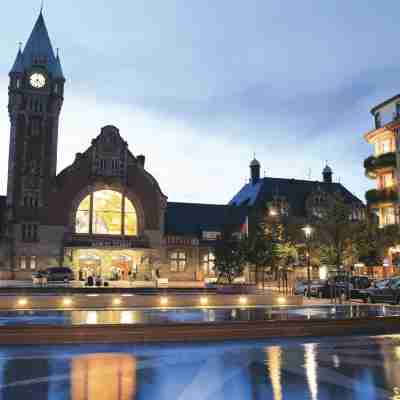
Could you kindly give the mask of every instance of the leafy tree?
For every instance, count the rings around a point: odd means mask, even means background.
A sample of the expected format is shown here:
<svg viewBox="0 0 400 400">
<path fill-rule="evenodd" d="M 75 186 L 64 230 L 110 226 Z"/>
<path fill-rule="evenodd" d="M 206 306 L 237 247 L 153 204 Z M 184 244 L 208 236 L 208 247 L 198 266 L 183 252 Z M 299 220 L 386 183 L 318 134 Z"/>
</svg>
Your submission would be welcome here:
<svg viewBox="0 0 400 400">
<path fill-rule="evenodd" d="M 374 266 L 383 264 L 383 259 L 389 247 L 397 245 L 400 239 L 400 233 L 398 225 L 391 225 L 381 228 L 380 228 L 376 220 L 369 218 L 363 223 L 359 225 L 354 236 L 354 244 L 357 254 L 358 260 L 368 266 Z"/>
<path fill-rule="evenodd" d="M 241 241 L 238 240 L 228 231 L 222 233 L 221 237 L 217 240 L 215 248 L 215 268 L 218 279 L 218 283 L 222 281 L 226 281 L 230 284 L 232 283 L 234 278 L 242 275 L 244 270 L 244 256 Z"/>
<path fill-rule="evenodd" d="M 321 218 L 315 221 L 315 228 L 314 237 L 320 247 L 320 260 L 329 265 L 333 265 L 337 268 L 344 264 L 345 257 L 345 253 L 354 236 L 356 222 L 351 220 L 352 211 L 351 206 L 344 202 L 340 194 L 333 194 L 329 200 L 329 202 L 322 213 Z"/>
</svg>

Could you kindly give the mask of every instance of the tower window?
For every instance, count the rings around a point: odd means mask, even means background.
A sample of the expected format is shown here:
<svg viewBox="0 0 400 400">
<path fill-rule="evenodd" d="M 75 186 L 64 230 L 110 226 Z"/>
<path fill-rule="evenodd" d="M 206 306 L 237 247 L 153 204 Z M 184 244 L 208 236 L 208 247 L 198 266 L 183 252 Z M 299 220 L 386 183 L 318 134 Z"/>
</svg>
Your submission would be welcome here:
<svg viewBox="0 0 400 400">
<path fill-rule="evenodd" d="M 26 224 L 22 224 L 22 240 L 26 242 L 33 242 L 38 241 L 38 224 L 28 223 Z"/>
<path fill-rule="evenodd" d="M 39 207 L 39 194 L 35 192 L 26 192 L 23 198 L 23 205 L 26 207 L 32 208 L 36 208 Z"/>
</svg>

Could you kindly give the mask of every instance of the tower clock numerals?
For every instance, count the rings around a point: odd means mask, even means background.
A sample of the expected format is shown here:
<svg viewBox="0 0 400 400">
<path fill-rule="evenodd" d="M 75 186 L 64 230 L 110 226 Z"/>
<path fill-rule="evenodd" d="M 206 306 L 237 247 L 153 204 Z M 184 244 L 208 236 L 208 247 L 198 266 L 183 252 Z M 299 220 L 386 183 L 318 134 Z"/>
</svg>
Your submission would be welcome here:
<svg viewBox="0 0 400 400">
<path fill-rule="evenodd" d="M 39 73 L 34 73 L 30 75 L 30 80 L 29 78 L 30 85 L 34 88 L 42 88 L 45 86 L 46 82 L 46 78 L 43 74 Z"/>
</svg>

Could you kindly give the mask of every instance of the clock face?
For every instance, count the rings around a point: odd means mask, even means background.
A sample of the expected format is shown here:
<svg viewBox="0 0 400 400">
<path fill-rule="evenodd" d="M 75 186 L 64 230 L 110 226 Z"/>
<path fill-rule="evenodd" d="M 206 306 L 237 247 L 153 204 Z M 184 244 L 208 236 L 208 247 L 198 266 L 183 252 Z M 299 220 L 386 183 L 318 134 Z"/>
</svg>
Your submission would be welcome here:
<svg viewBox="0 0 400 400">
<path fill-rule="evenodd" d="M 35 88 L 40 88 L 44 87 L 46 83 L 46 79 L 44 75 L 40 73 L 33 73 L 30 77 L 30 85 Z"/>
</svg>

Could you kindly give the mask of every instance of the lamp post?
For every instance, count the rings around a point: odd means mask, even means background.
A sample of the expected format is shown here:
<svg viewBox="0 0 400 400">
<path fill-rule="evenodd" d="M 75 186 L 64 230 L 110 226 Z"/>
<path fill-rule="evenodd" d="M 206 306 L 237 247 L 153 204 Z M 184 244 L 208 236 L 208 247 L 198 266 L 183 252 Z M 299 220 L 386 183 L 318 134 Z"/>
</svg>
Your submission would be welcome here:
<svg viewBox="0 0 400 400">
<path fill-rule="evenodd" d="M 308 284 L 307 297 L 310 298 L 311 294 L 311 267 L 310 246 L 310 241 L 311 235 L 313 230 L 311 226 L 308 225 L 302 228 L 306 238 L 307 254 L 307 276 Z"/>
</svg>

